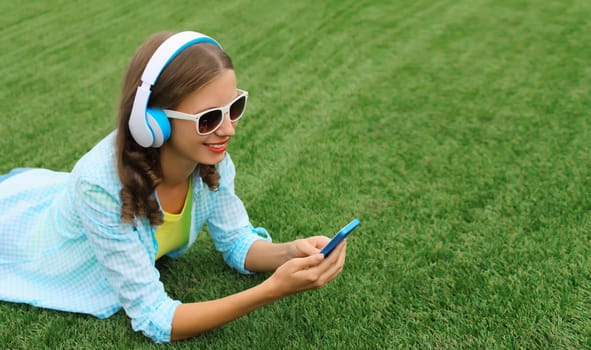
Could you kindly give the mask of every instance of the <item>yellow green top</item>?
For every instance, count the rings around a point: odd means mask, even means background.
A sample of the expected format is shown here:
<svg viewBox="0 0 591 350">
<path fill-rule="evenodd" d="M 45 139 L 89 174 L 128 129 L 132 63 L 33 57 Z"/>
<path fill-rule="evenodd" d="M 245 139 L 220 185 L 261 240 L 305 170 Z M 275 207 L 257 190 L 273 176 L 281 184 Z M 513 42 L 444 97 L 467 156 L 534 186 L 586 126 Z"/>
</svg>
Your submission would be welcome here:
<svg viewBox="0 0 591 350">
<path fill-rule="evenodd" d="M 184 205 L 180 214 L 172 214 L 164 211 L 164 223 L 158 227 L 155 234 L 158 245 L 158 250 L 156 256 L 156 260 L 168 253 L 180 248 L 188 243 L 191 224 L 192 194 L 192 184 L 190 183 Z"/>
</svg>

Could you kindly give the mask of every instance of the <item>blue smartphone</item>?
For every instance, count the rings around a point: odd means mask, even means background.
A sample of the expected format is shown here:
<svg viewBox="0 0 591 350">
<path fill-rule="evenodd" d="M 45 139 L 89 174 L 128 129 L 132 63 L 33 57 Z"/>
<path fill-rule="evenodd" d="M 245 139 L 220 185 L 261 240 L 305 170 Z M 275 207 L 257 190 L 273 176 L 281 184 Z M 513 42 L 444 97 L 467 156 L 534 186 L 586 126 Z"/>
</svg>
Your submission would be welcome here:
<svg viewBox="0 0 591 350">
<path fill-rule="evenodd" d="M 329 242 L 320 252 L 326 257 L 334 250 L 339 243 L 343 240 L 355 229 L 360 225 L 360 219 L 354 219 L 340 230 Z"/>
</svg>

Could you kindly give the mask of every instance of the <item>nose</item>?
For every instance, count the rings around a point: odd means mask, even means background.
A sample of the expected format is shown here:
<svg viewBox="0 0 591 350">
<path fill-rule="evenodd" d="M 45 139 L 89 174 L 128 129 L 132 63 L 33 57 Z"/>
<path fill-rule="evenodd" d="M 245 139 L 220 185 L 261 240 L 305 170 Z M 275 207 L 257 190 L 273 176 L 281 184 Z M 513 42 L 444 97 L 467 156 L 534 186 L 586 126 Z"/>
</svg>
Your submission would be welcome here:
<svg viewBox="0 0 591 350">
<path fill-rule="evenodd" d="M 224 137 L 229 136 L 233 136 L 235 133 L 235 123 L 232 123 L 230 119 L 229 113 L 225 113 L 224 115 L 222 124 L 216 132 L 217 135 Z"/>
</svg>

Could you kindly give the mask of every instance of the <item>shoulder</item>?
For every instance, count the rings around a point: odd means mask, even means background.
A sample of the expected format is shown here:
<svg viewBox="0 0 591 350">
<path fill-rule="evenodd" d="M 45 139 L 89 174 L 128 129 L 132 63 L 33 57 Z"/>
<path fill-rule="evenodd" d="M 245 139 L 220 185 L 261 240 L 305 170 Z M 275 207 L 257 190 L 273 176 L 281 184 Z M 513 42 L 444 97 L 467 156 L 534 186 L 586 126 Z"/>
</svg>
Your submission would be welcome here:
<svg viewBox="0 0 591 350">
<path fill-rule="evenodd" d="M 113 194 L 119 193 L 121 186 L 117 170 L 116 147 L 115 143 L 116 135 L 115 130 L 100 141 L 77 162 L 72 171 L 73 180 L 77 182 L 83 182 L 101 187 Z"/>
<path fill-rule="evenodd" d="M 216 165 L 216 168 L 220 176 L 220 186 L 224 186 L 224 185 L 233 183 L 236 173 L 234 164 L 229 153 L 226 153 L 225 158 L 221 162 Z"/>
</svg>

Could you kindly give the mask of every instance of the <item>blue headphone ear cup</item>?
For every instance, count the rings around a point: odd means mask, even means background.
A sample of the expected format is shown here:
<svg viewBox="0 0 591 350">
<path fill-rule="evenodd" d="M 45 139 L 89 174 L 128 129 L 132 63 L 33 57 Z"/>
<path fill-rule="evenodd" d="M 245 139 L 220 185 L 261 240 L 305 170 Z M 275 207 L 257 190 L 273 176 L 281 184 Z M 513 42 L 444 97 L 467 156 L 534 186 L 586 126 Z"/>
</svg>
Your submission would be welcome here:
<svg viewBox="0 0 591 350">
<path fill-rule="evenodd" d="M 152 147 L 159 147 L 166 141 L 170 138 L 171 132 L 171 127 L 170 122 L 164 111 L 162 109 L 152 108 L 148 108 L 146 110 L 148 122 L 154 137 L 154 141 Z"/>
</svg>

